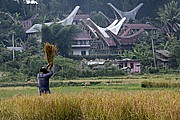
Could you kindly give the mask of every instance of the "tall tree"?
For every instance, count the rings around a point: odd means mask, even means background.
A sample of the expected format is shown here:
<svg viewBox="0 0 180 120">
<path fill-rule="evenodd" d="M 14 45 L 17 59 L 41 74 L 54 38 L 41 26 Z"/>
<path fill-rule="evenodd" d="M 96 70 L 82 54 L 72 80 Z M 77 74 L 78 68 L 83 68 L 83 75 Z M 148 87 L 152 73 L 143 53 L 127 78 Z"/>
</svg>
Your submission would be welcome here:
<svg viewBox="0 0 180 120">
<path fill-rule="evenodd" d="M 73 25 L 69 26 L 63 26 L 59 24 L 54 24 L 49 27 L 47 26 L 43 26 L 42 31 L 42 41 L 43 43 L 47 42 L 52 43 L 56 45 L 57 45 L 58 49 L 58 50 L 63 57 L 68 57 L 69 53 L 71 49 L 71 44 L 75 37 L 79 31 L 79 29 L 77 27 Z"/>
<path fill-rule="evenodd" d="M 78 30 L 76 26 L 72 25 L 73 26 L 65 26 L 59 30 L 57 34 L 57 38 L 55 39 L 59 40 L 57 42 L 58 49 L 60 50 L 60 54 L 64 57 L 67 57 L 69 54 L 71 50 L 71 46 L 72 42 L 77 34 L 79 30 Z"/>
<path fill-rule="evenodd" d="M 51 29 L 51 28 L 46 25 L 43 25 L 42 28 L 41 33 L 42 31 L 41 35 L 42 33 L 42 43 L 48 42 L 51 43 L 54 41 L 54 35 Z"/>
</svg>

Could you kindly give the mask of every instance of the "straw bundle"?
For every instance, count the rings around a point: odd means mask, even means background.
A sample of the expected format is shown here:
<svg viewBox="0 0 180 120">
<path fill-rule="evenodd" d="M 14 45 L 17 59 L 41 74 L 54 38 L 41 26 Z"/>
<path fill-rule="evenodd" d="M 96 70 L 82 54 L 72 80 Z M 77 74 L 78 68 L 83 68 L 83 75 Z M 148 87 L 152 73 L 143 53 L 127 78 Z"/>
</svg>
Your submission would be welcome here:
<svg viewBox="0 0 180 120">
<path fill-rule="evenodd" d="M 57 50 L 56 46 L 53 45 L 49 43 L 45 43 L 44 46 L 44 50 L 47 62 L 49 66 L 48 65 L 48 70 L 51 70 L 51 68 L 53 65 L 54 58 L 57 51 Z"/>
</svg>

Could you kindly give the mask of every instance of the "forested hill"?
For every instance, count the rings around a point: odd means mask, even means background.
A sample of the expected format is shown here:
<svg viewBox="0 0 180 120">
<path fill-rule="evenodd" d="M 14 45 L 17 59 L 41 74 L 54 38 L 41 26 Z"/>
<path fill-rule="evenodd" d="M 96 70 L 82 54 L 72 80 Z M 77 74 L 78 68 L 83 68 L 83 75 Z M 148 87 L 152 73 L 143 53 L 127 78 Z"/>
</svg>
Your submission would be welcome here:
<svg viewBox="0 0 180 120">
<path fill-rule="evenodd" d="M 46 15 L 52 18 L 55 17 L 60 17 L 62 14 L 67 13 L 68 13 L 77 5 L 81 6 L 80 12 L 83 13 L 90 13 L 93 11 L 101 11 L 110 17 L 113 17 L 112 12 L 112 11 L 108 5 L 106 4 L 109 3 L 109 2 L 113 4 L 114 6 L 123 11 L 128 11 L 132 9 L 140 3 L 144 3 L 143 7 L 142 7 L 137 16 L 137 18 L 141 19 L 144 17 L 146 17 L 155 18 L 157 15 L 158 8 L 163 7 L 163 5 L 171 1 L 172 0 L 35 0 L 39 3 L 37 7 L 38 7 L 36 11 L 34 9 L 36 8 L 33 6 L 28 6 L 24 4 L 23 0 L 0 0 L 0 11 L 9 12 L 12 14 L 15 13 L 21 13 L 19 14 L 23 19 L 27 18 L 36 12 L 40 12 L 41 14 Z M 175 0 L 177 1 L 179 0 Z"/>
</svg>

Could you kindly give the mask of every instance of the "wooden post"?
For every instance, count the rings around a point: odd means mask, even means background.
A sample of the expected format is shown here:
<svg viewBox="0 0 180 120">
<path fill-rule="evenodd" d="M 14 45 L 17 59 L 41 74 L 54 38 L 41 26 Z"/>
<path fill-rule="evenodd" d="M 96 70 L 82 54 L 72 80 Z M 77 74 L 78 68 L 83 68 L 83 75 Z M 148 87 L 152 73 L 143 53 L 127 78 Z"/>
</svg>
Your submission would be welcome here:
<svg viewBox="0 0 180 120">
<path fill-rule="evenodd" d="M 154 63 L 155 69 L 157 67 L 156 64 L 155 54 L 154 45 L 154 41 L 153 40 L 154 32 L 151 38 L 152 42 L 152 49 L 153 53 Z"/>
<path fill-rule="evenodd" d="M 12 37 L 13 49 L 13 62 L 15 59 L 15 48 L 14 50 L 15 45 L 13 44 L 15 44 L 14 39 L 14 33 L 12 33 Z"/>
</svg>

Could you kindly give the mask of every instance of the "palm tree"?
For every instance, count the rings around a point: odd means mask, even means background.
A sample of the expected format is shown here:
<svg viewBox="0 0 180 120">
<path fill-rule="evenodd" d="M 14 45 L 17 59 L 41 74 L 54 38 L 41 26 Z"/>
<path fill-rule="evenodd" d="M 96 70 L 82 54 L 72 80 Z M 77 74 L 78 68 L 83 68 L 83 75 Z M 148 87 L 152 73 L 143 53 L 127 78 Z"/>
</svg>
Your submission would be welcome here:
<svg viewBox="0 0 180 120">
<path fill-rule="evenodd" d="M 170 34 L 172 34 L 178 31 L 179 29 L 180 31 L 179 21 L 180 23 L 180 8 L 178 6 L 178 2 L 175 1 L 171 1 L 170 3 L 164 5 L 164 8 L 159 8 L 159 11 L 156 13 L 160 16 L 155 19 L 157 19 L 163 23 L 164 24 L 163 29 L 164 32 L 169 35 Z"/>
<path fill-rule="evenodd" d="M 178 22 L 180 19 L 180 8 L 178 8 L 178 2 L 172 1 L 169 3 L 164 5 L 164 8 L 159 8 L 159 11 L 157 13 L 159 16 L 160 17 L 156 18 L 162 22 L 167 22 L 171 23 Z"/>
</svg>

